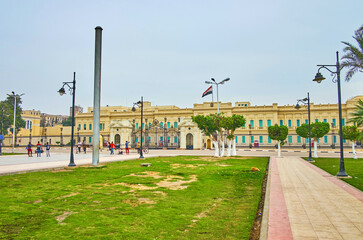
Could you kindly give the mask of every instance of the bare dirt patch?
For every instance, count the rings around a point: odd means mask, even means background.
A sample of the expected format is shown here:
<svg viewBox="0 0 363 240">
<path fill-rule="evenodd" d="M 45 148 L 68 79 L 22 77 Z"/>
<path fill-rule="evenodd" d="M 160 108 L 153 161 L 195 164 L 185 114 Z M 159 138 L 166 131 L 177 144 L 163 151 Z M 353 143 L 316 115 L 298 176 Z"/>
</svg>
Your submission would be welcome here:
<svg viewBox="0 0 363 240">
<path fill-rule="evenodd" d="M 74 192 L 76 193 L 73 193 L 66 195 L 55 198 L 57 199 L 62 199 L 74 196 L 80 194 L 79 192 Z"/>
<path fill-rule="evenodd" d="M 166 197 L 167 195 L 165 192 L 161 191 L 156 191 L 152 192 L 160 195 L 163 197 Z"/>
<path fill-rule="evenodd" d="M 184 168 L 189 168 L 193 169 L 203 166 L 207 165 L 205 164 L 171 164 L 170 166 L 174 169 L 183 167 Z"/>
<path fill-rule="evenodd" d="M 157 172 L 153 172 L 147 171 L 145 172 L 143 172 L 139 174 L 133 174 L 135 173 L 125 176 L 126 177 L 130 176 L 141 177 L 152 177 L 156 179 L 164 178 L 165 176 L 158 175 L 161 173 Z"/>
<path fill-rule="evenodd" d="M 188 186 L 183 185 L 186 184 L 197 181 L 197 176 L 195 175 L 190 175 L 191 179 L 189 180 L 182 180 L 170 181 L 177 177 L 180 178 L 179 176 L 169 176 L 164 180 L 163 180 L 158 183 L 155 184 L 159 186 L 160 187 L 165 187 L 170 189 L 171 190 L 181 190 L 187 188 Z"/>
<path fill-rule="evenodd" d="M 75 213 L 77 212 L 67 211 L 65 212 L 61 215 L 55 217 L 55 218 L 58 222 L 58 224 L 64 224 L 63 222 L 66 218 Z"/>
<path fill-rule="evenodd" d="M 40 203 L 44 200 L 40 199 L 35 201 L 32 203 L 36 204 Z"/>
<path fill-rule="evenodd" d="M 232 166 L 233 165 L 222 164 L 218 163 L 214 164 L 217 166 L 224 167 Z"/>
</svg>

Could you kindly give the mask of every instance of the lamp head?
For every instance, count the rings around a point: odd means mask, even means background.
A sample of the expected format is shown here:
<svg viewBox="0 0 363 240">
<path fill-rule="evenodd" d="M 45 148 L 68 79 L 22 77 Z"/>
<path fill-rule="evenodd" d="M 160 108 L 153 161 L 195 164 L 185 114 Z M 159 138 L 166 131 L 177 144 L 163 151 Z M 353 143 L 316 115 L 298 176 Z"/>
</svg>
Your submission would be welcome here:
<svg viewBox="0 0 363 240">
<path fill-rule="evenodd" d="M 297 103 L 295 107 L 298 111 L 301 107 L 298 103 Z"/>
<path fill-rule="evenodd" d="M 231 78 L 227 78 L 222 81 L 223 83 L 229 81 L 230 79 Z"/>
<path fill-rule="evenodd" d="M 214 78 L 212 78 L 210 79 L 214 82 L 216 82 Z"/>
<path fill-rule="evenodd" d="M 136 109 L 133 105 L 132 110 L 134 113 L 136 110 Z"/>
<path fill-rule="evenodd" d="M 318 72 L 313 80 L 314 81 L 318 82 L 316 83 L 322 83 L 320 82 L 326 78 L 324 77 L 323 76 L 320 72 Z"/>
<path fill-rule="evenodd" d="M 58 92 L 60 95 L 61 96 L 65 94 L 65 90 L 63 86 L 61 89 L 60 88 Z"/>
<path fill-rule="evenodd" d="M 207 81 L 204 82 L 207 84 L 213 84 L 213 82 Z"/>
</svg>

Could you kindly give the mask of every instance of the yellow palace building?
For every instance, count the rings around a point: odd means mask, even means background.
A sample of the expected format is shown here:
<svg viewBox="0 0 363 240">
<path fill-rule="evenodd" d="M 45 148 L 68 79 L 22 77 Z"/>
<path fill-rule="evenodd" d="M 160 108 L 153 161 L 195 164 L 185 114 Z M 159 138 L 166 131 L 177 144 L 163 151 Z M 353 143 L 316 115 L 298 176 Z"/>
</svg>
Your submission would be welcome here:
<svg viewBox="0 0 363 240">
<path fill-rule="evenodd" d="M 199 104 L 194 104 L 192 108 L 180 108 L 176 106 L 154 106 L 149 102 L 144 102 L 143 111 L 143 123 L 141 127 L 141 113 L 139 107 L 134 113 L 130 107 L 118 106 L 109 106 L 101 107 L 100 120 L 100 134 L 103 141 L 124 145 L 125 141 L 129 141 L 133 147 L 142 140 L 144 146 L 151 148 L 186 149 L 203 149 L 212 147 L 211 140 L 200 131 L 195 123 L 191 122 L 191 116 L 202 114 L 207 115 L 217 112 L 217 103 L 207 102 Z M 233 104 L 228 102 L 219 104 L 220 111 L 227 116 L 234 114 L 244 115 L 246 122 L 246 126 L 236 130 L 235 139 L 237 147 L 246 147 L 257 144 L 261 147 L 272 147 L 277 143 L 268 137 L 267 127 L 275 124 L 288 126 L 289 132 L 285 146 L 300 147 L 307 141 L 296 134 L 295 129 L 302 124 L 308 122 L 308 113 L 307 106 L 302 106 L 299 110 L 295 109 L 295 105 L 286 105 L 280 106 L 276 103 L 262 106 L 253 106 L 248 102 L 237 102 Z M 40 118 L 24 110 L 23 119 L 32 121 L 32 126 L 26 125 L 17 135 L 17 144 L 24 145 L 30 141 L 34 144 L 38 141 L 49 142 L 53 145 L 60 145 L 69 143 L 71 138 L 71 127 L 64 127 L 60 124 L 46 127 L 40 127 Z M 327 122 L 331 124 L 331 131 L 317 142 L 322 147 L 329 147 L 333 145 L 339 146 L 339 127 L 338 104 L 317 104 L 311 103 L 311 122 Z M 87 113 L 80 113 L 76 114 L 75 141 L 85 140 L 87 144 L 92 144 L 93 126 L 93 109 L 89 107 Z M 363 96 L 356 96 L 342 104 L 343 125 L 347 124 L 350 117 L 359 99 L 363 100 Z M 7 146 L 11 145 L 12 135 L 7 135 L 4 142 Z M 143 140 L 140 139 L 140 132 L 143 128 Z M 346 141 L 347 147 L 350 142 Z"/>
</svg>

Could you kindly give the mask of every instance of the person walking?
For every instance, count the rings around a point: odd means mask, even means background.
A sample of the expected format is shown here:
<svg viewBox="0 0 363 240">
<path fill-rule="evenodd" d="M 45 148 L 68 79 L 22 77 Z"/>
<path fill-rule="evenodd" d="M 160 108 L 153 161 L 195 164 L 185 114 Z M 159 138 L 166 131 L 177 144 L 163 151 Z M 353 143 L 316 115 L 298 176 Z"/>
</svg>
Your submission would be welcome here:
<svg viewBox="0 0 363 240">
<path fill-rule="evenodd" d="M 50 146 L 48 142 L 46 144 L 46 157 L 50 157 Z"/>
<path fill-rule="evenodd" d="M 110 144 L 110 151 L 111 151 L 110 155 L 113 155 L 114 153 L 115 145 L 112 141 Z"/>
<path fill-rule="evenodd" d="M 28 157 L 32 157 L 32 145 L 30 141 L 29 143 L 26 148 L 27 148 L 28 153 Z"/>
<path fill-rule="evenodd" d="M 125 143 L 125 150 L 126 152 L 124 153 L 129 154 L 129 143 L 127 140 Z"/>
<path fill-rule="evenodd" d="M 38 142 L 36 146 L 37 148 L 36 149 L 37 157 L 41 157 L 41 145 L 39 141 Z"/>
<path fill-rule="evenodd" d="M 78 151 L 79 154 L 81 152 L 81 148 L 82 144 L 80 140 L 79 140 L 77 145 Z"/>
<path fill-rule="evenodd" d="M 84 139 L 82 143 L 84 154 L 86 154 L 86 144 Z"/>
</svg>

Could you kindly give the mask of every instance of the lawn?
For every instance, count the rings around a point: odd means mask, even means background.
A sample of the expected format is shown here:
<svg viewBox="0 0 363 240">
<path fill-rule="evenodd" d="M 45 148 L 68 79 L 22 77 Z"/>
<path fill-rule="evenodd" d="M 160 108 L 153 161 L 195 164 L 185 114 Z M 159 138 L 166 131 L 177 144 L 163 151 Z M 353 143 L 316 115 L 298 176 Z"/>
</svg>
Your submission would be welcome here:
<svg viewBox="0 0 363 240">
<path fill-rule="evenodd" d="M 5 176 L 0 176 L 0 239 L 162 239 L 248 239 L 260 199 L 261 187 L 267 164 L 269 158 L 237 157 L 226 157 L 222 158 L 181 156 L 179 157 L 168 157 L 110 163 L 100 167 L 78 167 L 70 169 Z M 152 162 L 152 167 L 141 167 L 140 162 Z M 257 167 L 262 171 L 252 172 L 250 167 Z"/>
<path fill-rule="evenodd" d="M 5 153 L 3 152 L 1 156 L 0 154 L 0 158 L 2 155 L 26 155 L 26 153 Z"/>
<path fill-rule="evenodd" d="M 348 175 L 352 177 L 350 178 L 342 178 L 342 180 L 363 191 L 363 159 L 359 159 L 345 158 L 344 160 L 345 166 L 345 170 Z M 314 158 L 315 162 L 313 164 L 333 175 L 335 175 L 339 172 L 340 160 L 339 158 Z"/>
</svg>

